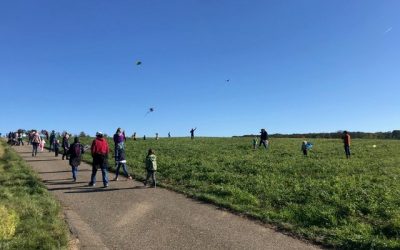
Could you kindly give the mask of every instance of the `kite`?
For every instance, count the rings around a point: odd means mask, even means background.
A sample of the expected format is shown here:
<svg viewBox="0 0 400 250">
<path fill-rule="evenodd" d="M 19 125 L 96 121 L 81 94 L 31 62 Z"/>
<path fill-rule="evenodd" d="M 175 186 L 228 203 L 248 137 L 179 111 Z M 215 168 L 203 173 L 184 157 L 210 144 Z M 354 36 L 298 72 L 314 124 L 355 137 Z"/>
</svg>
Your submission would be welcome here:
<svg viewBox="0 0 400 250">
<path fill-rule="evenodd" d="M 151 106 L 145 115 L 146 117 L 149 113 L 154 112 L 155 109 L 152 107 Z"/>
<path fill-rule="evenodd" d="M 137 61 L 136 64 L 138 66 L 142 64 L 142 62 L 141 61 Z"/>
</svg>

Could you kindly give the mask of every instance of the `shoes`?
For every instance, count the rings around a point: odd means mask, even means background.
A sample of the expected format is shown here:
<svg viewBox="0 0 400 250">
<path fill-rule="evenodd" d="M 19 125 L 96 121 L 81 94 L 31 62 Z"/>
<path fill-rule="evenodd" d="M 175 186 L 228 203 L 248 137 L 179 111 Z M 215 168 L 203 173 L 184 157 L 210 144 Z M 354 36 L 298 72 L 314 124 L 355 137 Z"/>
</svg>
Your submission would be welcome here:
<svg viewBox="0 0 400 250">
<path fill-rule="evenodd" d="M 93 187 L 95 186 L 95 183 L 91 183 L 91 182 L 87 185 Z"/>
<path fill-rule="evenodd" d="M 104 188 L 107 188 L 109 186 L 108 183 L 104 185 Z"/>
<path fill-rule="evenodd" d="M 132 177 L 130 176 L 126 177 L 130 180 L 132 180 Z"/>
<path fill-rule="evenodd" d="M 116 177 L 112 180 L 117 181 L 120 179 L 117 177 Z"/>
<path fill-rule="evenodd" d="M 145 187 L 147 184 L 147 182 L 145 181 L 143 183 Z"/>
<path fill-rule="evenodd" d="M 76 182 L 76 178 L 73 178 L 73 182 Z"/>
</svg>

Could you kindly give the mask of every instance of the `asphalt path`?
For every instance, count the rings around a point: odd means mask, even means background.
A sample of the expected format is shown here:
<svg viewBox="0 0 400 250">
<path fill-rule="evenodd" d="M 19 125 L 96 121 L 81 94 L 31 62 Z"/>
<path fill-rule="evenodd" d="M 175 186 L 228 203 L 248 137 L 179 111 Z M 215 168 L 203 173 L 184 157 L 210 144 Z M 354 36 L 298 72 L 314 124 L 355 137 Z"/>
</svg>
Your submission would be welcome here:
<svg viewBox="0 0 400 250">
<path fill-rule="evenodd" d="M 15 146 L 14 148 L 21 156 L 37 173 L 50 192 L 61 202 L 67 221 L 72 232 L 78 239 L 78 248 L 83 249 L 246 249 L 316 249 L 320 248 L 276 231 L 262 224 L 228 212 L 213 205 L 207 204 L 188 198 L 181 194 L 161 188 L 145 188 L 141 182 L 129 180 L 120 175 L 119 181 L 110 181 L 108 188 L 103 188 L 100 170 L 97 174 L 97 184 L 94 188 L 88 186 L 92 167 L 84 162 L 79 168 L 77 183 L 72 182 L 72 175 L 67 161 L 55 156 L 46 150 L 38 153 L 37 157 L 31 157 L 31 146 Z M 114 178 L 114 173 L 109 173 L 110 179 Z"/>
</svg>

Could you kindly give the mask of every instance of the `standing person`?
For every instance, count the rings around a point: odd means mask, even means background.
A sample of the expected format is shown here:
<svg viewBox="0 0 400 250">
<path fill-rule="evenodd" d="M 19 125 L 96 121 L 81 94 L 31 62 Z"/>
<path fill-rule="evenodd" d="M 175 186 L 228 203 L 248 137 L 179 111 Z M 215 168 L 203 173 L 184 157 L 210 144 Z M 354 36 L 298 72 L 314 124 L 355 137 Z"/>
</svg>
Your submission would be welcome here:
<svg viewBox="0 0 400 250">
<path fill-rule="evenodd" d="M 74 143 L 70 145 L 68 153 L 69 157 L 69 163 L 72 169 L 72 174 L 73 182 L 76 182 L 77 176 L 78 168 L 81 163 L 82 154 L 84 153 L 84 147 L 81 145 L 78 137 L 75 137 L 74 139 Z"/>
<path fill-rule="evenodd" d="M 55 140 L 54 145 L 55 158 L 56 157 L 58 157 L 59 152 L 60 144 L 59 140 Z"/>
<path fill-rule="evenodd" d="M 68 152 L 70 144 L 69 146 L 69 135 L 66 131 L 62 139 L 62 144 L 63 152 L 62 159 L 63 161 L 65 157 L 67 161 L 68 160 L 69 160 Z"/>
<path fill-rule="evenodd" d="M 95 186 L 96 180 L 96 176 L 98 168 L 100 168 L 102 172 L 102 176 L 103 182 L 104 187 L 108 187 L 108 181 L 107 170 L 108 166 L 107 159 L 108 159 L 109 147 L 107 142 L 103 137 L 103 133 L 101 132 L 97 132 L 96 137 L 93 141 L 91 147 L 91 152 L 93 160 L 92 167 L 92 171 L 91 180 L 89 184 L 89 186 Z"/>
<path fill-rule="evenodd" d="M 56 137 L 55 135 L 55 131 L 53 129 L 52 131 L 49 138 L 49 143 L 50 145 L 49 152 L 53 151 Z"/>
<path fill-rule="evenodd" d="M 120 127 L 116 130 L 116 132 L 113 137 L 114 145 L 114 149 L 115 161 L 117 161 L 118 155 L 118 147 L 123 147 L 124 145 L 124 141 L 125 141 L 124 137 L 125 137 Z"/>
<path fill-rule="evenodd" d="M 44 138 L 43 137 L 39 145 L 40 151 L 41 152 L 43 152 L 44 148 L 46 142 Z"/>
<path fill-rule="evenodd" d="M 347 160 L 348 159 L 350 159 L 351 154 L 350 150 L 351 138 L 349 133 L 347 132 L 349 131 L 344 131 L 343 133 L 342 140 L 343 138 L 344 147 Z"/>
<path fill-rule="evenodd" d="M 118 157 L 116 160 L 116 175 L 114 179 L 114 181 L 118 181 L 119 180 L 118 175 L 119 177 L 119 172 L 121 165 L 126 178 L 131 180 L 132 178 L 129 174 L 127 170 L 126 161 L 125 150 L 125 146 L 123 145 L 120 146 L 119 145 L 117 149 L 118 151 Z"/>
<path fill-rule="evenodd" d="M 143 139 L 144 140 L 146 140 L 146 136 L 144 134 Z"/>
<path fill-rule="evenodd" d="M 267 149 L 269 144 L 268 138 L 268 134 L 266 130 L 265 129 L 261 129 L 260 134 L 261 134 L 260 137 L 259 148 L 261 145 L 262 144 L 265 148 L 266 149 Z"/>
<path fill-rule="evenodd" d="M 136 141 L 136 132 L 134 132 L 133 135 L 133 140 Z"/>
<path fill-rule="evenodd" d="M 307 141 L 303 141 L 301 146 L 301 150 L 302 150 L 304 156 L 307 156 L 308 152 L 308 145 L 307 147 L 308 142 Z"/>
<path fill-rule="evenodd" d="M 171 138 L 171 135 L 169 131 L 168 134 L 168 138 Z"/>
<path fill-rule="evenodd" d="M 153 185 L 154 189 L 156 186 L 156 175 L 157 167 L 156 156 L 153 149 L 149 149 L 146 158 L 146 168 L 147 174 L 146 179 L 144 182 L 144 186 L 146 186 L 148 181 L 150 177 L 152 177 Z"/>
<path fill-rule="evenodd" d="M 32 151 L 32 157 L 36 157 L 39 144 L 41 143 L 41 138 L 38 132 L 37 131 L 33 131 L 33 134 L 31 143 L 33 148 Z"/>
<path fill-rule="evenodd" d="M 24 144 L 22 136 L 22 132 L 20 131 L 18 131 L 18 137 L 17 135 L 18 140 L 18 144 L 20 147 L 21 143 L 23 147 L 24 145 Z"/>
<path fill-rule="evenodd" d="M 30 131 L 28 134 L 28 145 L 32 144 L 32 142 L 34 131 Z"/>
<path fill-rule="evenodd" d="M 159 138 L 159 136 L 157 132 L 156 134 L 156 138 L 154 139 L 158 140 Z"/>
<path fill-rule="evenodd" d="M 193 130 L 193 127 L 190 131 L 191 137 L 191 139 L 194 139 L 194 131 L 198 128 L 194 128 Z"/>
<path fill-rule="evenodd" d="M 254 137 L 253 140 L 253 149 L 254 151 L 257 147 L 258 140 L 257 137 Z"/>
</svg>

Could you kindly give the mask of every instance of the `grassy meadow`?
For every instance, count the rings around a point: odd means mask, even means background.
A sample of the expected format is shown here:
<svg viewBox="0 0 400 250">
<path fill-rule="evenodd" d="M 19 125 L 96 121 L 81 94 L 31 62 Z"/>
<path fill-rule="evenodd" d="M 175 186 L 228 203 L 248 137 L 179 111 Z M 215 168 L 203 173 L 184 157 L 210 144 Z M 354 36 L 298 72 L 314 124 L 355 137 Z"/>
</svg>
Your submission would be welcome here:
<svg viewBox="0 0 400 250">
<path fill-rule="evenodd" d="M 0 249 L 67 249 L 68 237 L 69 234 L 67 226 L 61 215 L 61 208 L 59 204 L 48 192 L 46 188 L 39 180 L 36 175 L 16 153 L 8 147 L 4 141 L 0 139 Z"/>
<path fill-rule="evenodd" d="M 291 232 L 295 235 L 336 248 L 363 249 L 400 249 L 400 140 L 352 140 L 352 159 L 346 160 L 341 140 L 329 139 L 317 139 L 309 140 L 315 144 L 308 157 L 304 157 L 300 149 L 302 139 L 272 139 L 268 151 L 263 148 L 252 150 L 252 138 L 197 138 L 193 140 L 186 138 L 162 138 L 158 141 L 150 137 L 148 140 L 126 141 L 127 160 L 130 171 L 138 180 L 145 177 L 144 160 L 148 148 L 155 148 L 158 164 L 158 181 L 160 185 L 215 204 L 272 224 L 283 230 Z M 83 143 L 90 144 L 91 138 L 82 138 Z M 85 159 L 91 161 L 90 154 L 85 154 Z M 114 166 L 114 160 L 110 156 L 110 166 Z M 114 144 L 109 140 L 111 150 Z"/>
</svg>

